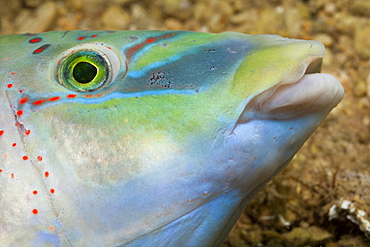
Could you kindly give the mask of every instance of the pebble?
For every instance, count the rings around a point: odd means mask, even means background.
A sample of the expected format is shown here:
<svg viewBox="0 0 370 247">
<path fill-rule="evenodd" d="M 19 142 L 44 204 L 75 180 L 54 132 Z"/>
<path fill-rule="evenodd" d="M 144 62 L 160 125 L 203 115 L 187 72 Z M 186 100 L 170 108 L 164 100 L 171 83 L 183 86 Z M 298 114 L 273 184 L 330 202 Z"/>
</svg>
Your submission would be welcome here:
<svg viewBox="0 0 370 247">
<path fill-rule="evenodd" d="M 293 37 L 298 37 L 301 31 L 302 27 L 302 22 L 303 18 L 298 8 L 291 8 L 286 11 L 285 10 L 284 16 L 285 22 L 287 26 L 288 32 L 288 36 Z"/>
<path fill-rule="evenodd" d="M 160 29 L 159 24 L 159 23 L 156 18 L 149 14 L 147 10 L 142 5 L 137 3 L 133 3 L 130 7 L 131 17 L 131 23 L 129 27 L 130 30 L 141 29 L 146 29 L 150 30 L 155 29 Z"/>
<path fill-rule="evenodd" d="M 116 5 L 111 5 L 104 13 L 102 17 L 102 21 L 103 29 L 112 30 L 123 30 L 127 29 L 130 23 L 131 18 L 129 13 Z"/>
<path fill-rule="evenodd" d="M 354 40 L 354 48 L 357 53 L 358 51 L 358 55 L 365 59 L 369 59 L 370 57 L 370 41 L 369 37 L 370 29 L 370 20 L 366 20 L 368 21 L 360 21 L 355 29 Z"/>
<path fill-rule="evenodd" d="M 303 27 L 304 21 L 306 19 L 309 17 L 307 6 L 300 4 L 296 7 L 287 9 L 284 13 L 284 17 L 285 21 L 288 31 L 288 36 L 293 37 L 300 37 L 301 35 L 301 31 Z"/>
<path fill-rule="evenodd" d="M 332 46 L 332 45 L 334 41 L 332 37 L 328 34 L 324 33 L 320 33 L 318 34 L 317 34 L 312 37 L 313 39 L 322 42 L 325 47 L 329 47 Z"/>
<path fill-rule="evenodd" d="M 251 28 L 251 33 L 254 34 L 273 33 L 277 33 L 279 29 L 280 30 L 285 30 L 284 25 L 285 27 L 285 23 L 284 16 L 273 9 L 264 9 L 257 15 L 257 19 L 253 20 L 253 26 L 249 27 Z M 286 32 L 281 32 L 280 34 L 284 36 L 288 36 Z"/>
<path fill-rule="evenodd" d="M 26 32 L 35 33 L 44 32 L 48 30 L 54 20 L 55 20 L 57 12 L 56 9 L 56 4 L 53 2 L 45 2 L 36 9 L 35 13 L 31 15 L 30 12 L 21 12 L 23 13 L 27 13 L 24 19 L 20 22 L 18 27 L 16 31 L 18 33 L 28 33 Z"/>
<path fill-rule="evenodd" d="M 337 10 L 337 8 L 335 4 L 336 3 L 330 2 L 328 3 L 326 3 L 324 7 L 324 9 L 325 13 L 330 15 L 334 14 Z"/>
<path fill-rule="evenodd" d="M 102 12 L 106 12 L 108 10 L 106 6 L 110 6 L 108 1 L 102 0 L 82 0 L 83 7 L 82 10 L 86 17 L 95 19 L 99 17 L 100 16 Z M 67 0 L 70 1 L 76 1 L 74 0 Z"/>
<path fill-rule="evenodd" d="M 362 97 L 366 96 L 367 92 L 367 89 L 366 82 L 361 80 L 357 82 L 355 86 L 354 94 L 358 97 Z"/>
<path fill-rule="evenodd" d="M 293 230 L 285 234 L 283 234 L 283 236 L 285 240 L 286 246 L 302 246 L 309 242 L 312 243 L 317 243 L 317 244 L 326 242 L 330 239 L 333 238 L 333 234 L 331 234 L 327 231 L 321 228 L 314 226 L 306 228 L 301 227 L 297 227 L 293 229 Z"/>
<path fill-rule="evenodd" d="M 0 21 L 0 29 L 2 34 L 6 35 L 15 33 L 14 23 L 15 22 L 8 19 L 10 18 L 2 18 Z"/>
<path fill-rule="evenodd" d="M 356 15 L 363 15 L 369 17 L 370 17 L 370 1 L 368 0 L 354 0 L 356 1 L 351 1 L 352 3 L 350 9 L 351 12 Z"/>
<path fill-rule="evenodd" d="M 310 238 L 310 233 L 305 229 L 301 227 L 296 227 L 291 231 L 283 235 L 283 236 L 285 240 L 286 246 L 292 246 L 290 247 L 297 246 L 302 246 L 308 242 Z"/>
<path fill-rule="evenodd" d="M 323 66 L 326 67 L 330 67 L 328 66 L 332 65 L 334 57 L 334 56 L 330 48 L 326 48 L 325 53 L 325 55 L 323 59 Z"/>
<path fill-rule="evenodd" d="M 200 22 L 205 21 L 206 21 L 210 18 L 212 14 L 211 11 L 207 11 L 208 8 L 206 4 L 202 2 L 198 2 L 195 6 L 194 8 L 194 12 L 193 16 L 196 20 Z"/>
<path fill-rule="evenodd" d="M 153 3 L 158 3 L 154 5 L 153 9 L 159 9 L 163 10 L 163 14 L 166 14 L 170 16 L 174 16 L 179 19 L 184 20 L 192 16 L 192 3 L 188 0 L 163 0 L 157 2 L 153 1 Z"/>
<path fill-rule="evenodd" d="M 174 18 L 170 18 L 167 20 L 166 21 L 165 25 L 167 29 L 172 30 L 181 30 L 183 26 L 181 22 L 178 20 Z"/>
<path fill-rule="evenodd" d="M 312 226 L 308 228 L 308 232 L 310 233 L 310 241 L 316 243 L 323 243 L 330 239 L 331 239 L 334 237 L 333 234 L 332 234 L 325 230 L 316 226 Z"/>
</svg>

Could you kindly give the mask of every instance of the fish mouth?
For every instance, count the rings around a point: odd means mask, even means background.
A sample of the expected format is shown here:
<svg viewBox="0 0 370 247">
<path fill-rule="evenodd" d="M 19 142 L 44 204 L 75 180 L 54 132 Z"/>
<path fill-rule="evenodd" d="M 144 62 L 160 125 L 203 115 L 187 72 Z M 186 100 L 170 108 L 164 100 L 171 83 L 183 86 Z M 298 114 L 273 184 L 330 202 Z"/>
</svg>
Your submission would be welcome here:
<svg viewBox="0 0 370 247">
<path fill-rule="evenodd" d="M 332 109 L 340 102 L 344 95 L 344 90 L 342 85 L 334 76 L 324 73 L 320 73 L 323 55 L 319 57 L 309 57 L 293 70 L 289 74 L 284 80 L 279 82 L 272 87 L 262 92 L 251 99 L 247 104 L 237 123 L 244 123 L 256 118 L 275 119 L 291 119 L 311 112 L 318 111 L 327 110 L 328 112 Z"/>
</svg>

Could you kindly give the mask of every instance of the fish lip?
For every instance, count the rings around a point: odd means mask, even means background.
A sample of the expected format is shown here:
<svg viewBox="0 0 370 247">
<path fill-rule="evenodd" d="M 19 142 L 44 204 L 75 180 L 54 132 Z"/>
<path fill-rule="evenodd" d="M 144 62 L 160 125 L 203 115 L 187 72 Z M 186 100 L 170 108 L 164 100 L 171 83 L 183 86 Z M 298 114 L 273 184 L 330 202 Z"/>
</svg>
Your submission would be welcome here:
<svg viewBox="0 0 370 247">
<path fill-rule="evenodd" d="M 273 86 L 253 97 L 246 105 L 236 124 L 242 124 L 256 118 L 275 119 L 287 119 L 295 117 L 325 108 L 334 108 L 340 102 L 344 95 L 344 89 L 340 82 L 334 77 L 328 74 L 321 73 L 321 68 L 323 56 L 314 56 L 308 58 L 293 70 L 292 75 L 277 83 Z"/>
</svg>

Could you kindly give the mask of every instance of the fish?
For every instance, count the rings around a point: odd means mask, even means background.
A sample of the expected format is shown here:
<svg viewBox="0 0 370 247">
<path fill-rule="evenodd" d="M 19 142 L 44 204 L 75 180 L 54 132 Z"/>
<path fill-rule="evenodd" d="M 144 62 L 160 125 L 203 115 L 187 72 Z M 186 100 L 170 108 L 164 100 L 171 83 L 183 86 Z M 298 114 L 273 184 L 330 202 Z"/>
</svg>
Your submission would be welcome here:
<svg viewBox="0 0 370 247">
<path fill-rule="evenodd" d="M 216 34 L 185 31 L 56 31 L 36 34 L 31 33 L 0 36 L 0 238 L 2 246 L 115 246 L 133 247 L 142 246 L 220 246 L 248 203 L 264 185 L 285 167 L 308 138 L 343 97 L 344 89 L 340 82 L 330 74 L 320 73 L 325 47 L 317 41 L 287 39 L 277 35 L 252 35 L 230 32 Z"/>
</svg>

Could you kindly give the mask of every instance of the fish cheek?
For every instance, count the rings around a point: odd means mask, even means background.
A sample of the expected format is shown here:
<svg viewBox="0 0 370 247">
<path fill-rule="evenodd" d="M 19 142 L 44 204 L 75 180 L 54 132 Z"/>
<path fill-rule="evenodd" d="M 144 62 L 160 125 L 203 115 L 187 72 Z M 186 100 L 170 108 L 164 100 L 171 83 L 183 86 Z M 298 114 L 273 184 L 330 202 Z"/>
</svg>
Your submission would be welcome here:
<svg viewBox="0 0 370 247">
<path fill-rule="evenodd" d="M 137 167 L 130 153 L 133 149 L 127 149 L 122 143 L 129 143 L 129 140 L 125 140 L 117 141 L 109 134 L 108 127 L 104 129 L 99 128 L 95 128 L 88 124 L 77 124 L 61 121 L 57 118 L 50 118 L 49 121 L 40 121 L 49 124 L 37 124 L 33 125 L 33 137 L 28 139 L 27 144 L 29 152 L 34 153 L 41 149 L 50 160 L 50 164 L 60 177 L 73 175 L 82 183 L 102 185 L 108 182 L 113 183 L 119 180 L 127 179 L 130 175 L 129 171 Z"/>
</svg>

